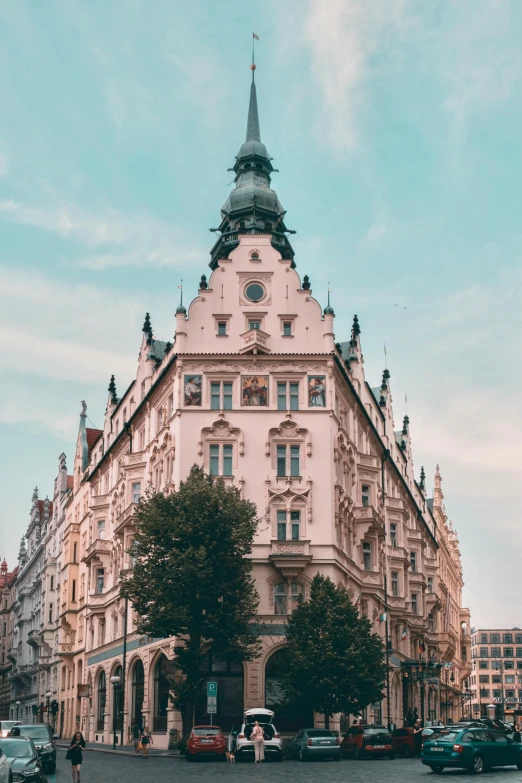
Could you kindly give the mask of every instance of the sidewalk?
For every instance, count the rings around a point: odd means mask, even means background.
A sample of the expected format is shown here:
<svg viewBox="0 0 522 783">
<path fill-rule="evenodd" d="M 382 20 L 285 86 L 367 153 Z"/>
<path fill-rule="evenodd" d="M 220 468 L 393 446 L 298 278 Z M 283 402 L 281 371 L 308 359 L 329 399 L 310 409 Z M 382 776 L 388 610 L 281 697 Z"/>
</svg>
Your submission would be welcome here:
<svg viewBox="0 0 522 783">
<path fill-rule="evenodd" d="M 119 755 L 124 755 L 134 757 L 134 749 L 132 745 L 115 746 L 117 748 L 113 750 L 112 744 L 92 743 L 86 743 L 86 749 L 98 752 Z M 156 749 L 153 747 L 149 749 L 149 756 L 156 758 L 182 758 L 178 751 L 162 749 Z M 61 740 L 57 740 L 56 743 L 57 748 L 66 750 L 70 744 Z"/>
</svg>

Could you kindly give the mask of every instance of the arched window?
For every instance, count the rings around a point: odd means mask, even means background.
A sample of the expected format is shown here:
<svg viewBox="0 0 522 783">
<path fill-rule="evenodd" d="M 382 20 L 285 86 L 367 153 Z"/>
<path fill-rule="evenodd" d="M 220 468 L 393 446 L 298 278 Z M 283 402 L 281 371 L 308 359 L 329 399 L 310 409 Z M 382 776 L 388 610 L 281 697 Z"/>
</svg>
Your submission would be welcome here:
<svg viewBox="0 0 522 783">
<path fill-rule="evenodd" d="M 168 660 L 163 654 L 157 661 L 154 671 L 154 692 L 153 715 L 153 731 L 167 731 L 167 711 L 169 700 L 170 683 L 166 675 Z"/>
<path fill-rule="evenodd" d="M 114 687 L 113 690 L 113 728 L 117 730 L 122 726 L 122 710 L 123 702 L 122 679 L 122 667 L 118 665 L 111 676 L 120 676 L 120 682 L 117 686 L 114 693 Z"/>
<path fill-rule="evenodd" d="M 132 686 L 132 719 L 142 728 L 142 715 L 144 695 L 144 670 L 142 661 L 138 659 L 133 669 Z"/>
<path fill-rule="evenodd" d="M 106 699 L 106 679 L 105 672 L 101 671 L 98 679 L 97 700 L 97 731 L 104 731 L 104 723 Z"/>
</svg>

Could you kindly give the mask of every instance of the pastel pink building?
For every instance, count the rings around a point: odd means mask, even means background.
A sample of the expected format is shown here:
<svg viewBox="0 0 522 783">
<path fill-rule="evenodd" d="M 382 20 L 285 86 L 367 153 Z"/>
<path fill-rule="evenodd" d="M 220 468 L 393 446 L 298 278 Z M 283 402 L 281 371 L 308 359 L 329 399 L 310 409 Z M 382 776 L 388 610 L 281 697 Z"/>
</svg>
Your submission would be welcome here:
<svg viewBox="0 0 522 783">
<path fill-rule="evenodd" d="M 114 703 L 109 677 L 123 672 L 124 605 L 117 592 L 120 569 L 133 568 L 127 552 L 133 537 L 133 508 L 148 484 L 167 493 L 176 489 L 195 463 L 224 479 L 257 505 L 260 521 L 252 555 L 260 604 L 256 622 L 263 645 L 260 659 L 231 669 L 210 660 L 204 674 L 218 681 L 220 700 L 218 722 L 226 728 L 240 718 L 243 707 L 268 706 L 277 701 L 278 651 L 285 645 L 285 624 L 300 595 L 306 599 L 311 579 L 319 572 L 346 586 L 352 598 L 382 636 L 389 627 L 391 673 L 388 699 L 368 707 L 366 719 L 401 721 L 413 705 L 434 717 L 439 716 L 439 691 L 421 683 L 405 685 L 400 662 L 441 657 L 439 617 L 443 604 L 431 596 L 439 587 L 439 553 L 436 521 L 429 507 L 424 481 L 414 477 L 408 417 L 397 431 L 393 417 L 389 372 L 385 369 L 380 386 L 373 389 L 365 379 L 358 317 L 346 342 L 336 342 L 334 312 L 330 304 L 323 309 L 313 295 L 309 278 L 298 273 L 285 222 L 285 211 L 271 186 L 272 162 L 260 135 L 255 84 L 252 80 L 246 139 L 234 161 L 235 186 L 222 209 L 217 241 L 211 251 L 211 273 L 187 309 L 181 303 L 175 315 L 175 332 L 170 342 L 157 341 L 147 313 L 135 381 L 120 398 L 112 379 L 103 431 L 88 431 L 82 417 L 64 535 L 70 558 L 77 543 L 80 563 L 69 566 L 62 556 L 64 582 L 69 568 L 76 581 L 77 606 L 70 606 L 71 588 L 65 585 L 63 663 L 68 679 L 66 730 L 70 733 L 78 722 L 90 740 L 108 742 L 114 714 L 125 716 L 125 735 L 133 719 L 151 726 L 157 746 L 167 745 L 168 731 L 181 725 L 168 700 L 168 671 L 177 640 L 139 637 L 129 611 L 124 699 Z M 75 687 L 90 684 L 91 698 L 78 698 Z M 292 722 L 281 715 L 277 727 L 292 729 Z M 449 654 L 460 657 L 459 638 Z M 209 720 L 202 710 L 195 720 Z M 306 723 L 322 716 L 302 716 Z"/>
</svg>

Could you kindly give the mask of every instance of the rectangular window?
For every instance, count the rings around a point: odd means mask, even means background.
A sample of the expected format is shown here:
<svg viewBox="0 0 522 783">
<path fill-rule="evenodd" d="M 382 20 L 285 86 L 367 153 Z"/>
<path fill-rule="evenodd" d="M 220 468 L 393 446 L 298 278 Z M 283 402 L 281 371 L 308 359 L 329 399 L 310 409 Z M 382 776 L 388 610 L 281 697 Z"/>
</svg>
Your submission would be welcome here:
<svg viewBox="0 0 522 783">
<path fill-rule="evenodd" d="M 488 656 L 488 648 L 484 647 L 481 647 L 479 651 L 479 656 L 482 658 L 487 658 Z"/>
<path fill-rule="evenodd" d="M 391 576 L 392 596 L 395 597 L 399 597 L 399 576 L 398 572 L 394 571 L 391 572 Z"/>
<path fill-rule="evenodd" d="M 436 632 L 435 631 L 435 620 L 433 614 L 430 613 L 428 617 L 428 623 L 429 631 L 432 633 Z"/>
<path fill-rule="evenodd" d="M 516 657 L 518 658 L 522 658 L 522 647 L 517 647 L 516 650 Z"/>
<path fill-rule="evenodd" d="M 99 520 L 97 524 L 97 537 L 102 540 L 105 539 L 105 520 Z"/>
<path fill-rule="evenodd" d="M 505 647 L 504 650 L 504 657 L 506 658 L 510 658 L 514 657 L 513 652 L 513 648 L 511 647 Z"/>
<path fill-rule="evenodd" d="M 493 675 L 492 678 L 492 683 L 495 684 L 500 684 L 502 681 L 502 677 L 499 675 Z"/>
<path fill-rule="evenodd" d="M 299 406 L 299 382 L 277 382 L 277 394 L 278 410 L 298 410 Z"/>
<path fill-rule="evenodd" d="M 363 564 L 364 570 L 368 571 L 372 571 L 372 555 L 371 542 L 363 542 L 362 546 L 363 556 Z"/>
<path fill-rule="evenodd" d="M 518 644 L 522 644 L 522 634 L 516 634 L 515 637 L 515 643 Z"/>
<path fill-rule="evenodd" d="M 411 571 L 412 573 L 416 573 L 417 569 L 417 556 L 416 552 L 411 552 L 410 555 L 410 561 Z"/>
<path fill-rule="evenodd" d="M 495 671 L 500 671 L 502 668 L 502 661 L 498 660 L 500 661 L 492 661 L 492 669 Z"/>
<path fill-rule="evenodd" d="M 514 684 L 515 682 L 515 676 L 513 675 L 506 675 L 505 678 L 505 683 L 508 684 Z"/>
<path fill-rule="evenodd" d="M 506 698 L 514 698 L 515 692 L 514 690 L 506 690 Z"/>
<path fill-rule="evenodd" d="M 362 485 L 362 506 L 367 508 L 370 504 L 370 486 L 368 485 Z"/>
<path fill-rule="evenodd" d="M 291 535 L 292 541 L 296 541 L 300 540 L 300 511 L 291 511 Z"/>
<path fill-rule="evenodd" d="M 286 511 L 277 511 L 277 539 L 280 541 L 286 541 Z"/>
<path fill-rule="evenodd" d="M 230 444 L 225 444 L 221 446 L 218 444 L 211 444 L 209 447 L 209 466 L 210 474 L 216 476 L 233 476 L 233 446 Z"/>
<path fill-rule="evenodd" d="M 486 688 L 482 688 L 480 692 L 481 697 L 484 698 L 489 698 L 490 696 L 490 690 Z"/>
<path fill-rule="evenodd" d="M 501 690 L 497 689 L 493 689 L 493 698 L 500 698 L 502 697 L 502 693 Z"/>
<path fill-rule="evenodd" d="M 132 484 L 132 502 L 135 503 L 139 503 L 141 498 L 141 482 L 137 482 Z"/>
<path fill-rule="evenodd" d="M 52 623 L 53 621 L 53 605 L 54 604 L 50 603 L 49 608 L 49 622 Z"/>
<path fill-rule="evenodd" d="M 96 571 L 96 593 L 99 594 L 103 593 L 105 584 L 105 573 L 103 568 L 97 568 Z"/>
<path fill-rule="evenodd" d="M 232 410 L 232 396 L 233 386 L 232 382 L 211 382 L 211 410 Z"/>
<path fill-rule="evenodd" d="M 294 477 L 300 477 L 300 446 L 292 446 L 278 445 L 276 451 L 276 459 L 277 477 L 285 477 L 289 476 Z"/>
<path fill-rule="evenodd" d="M 504 634 L 503 635 L 503 643 L 506 644 L 512 644 L 513 642 L 512 634 L 508 633 Z"/>
<path fill-rule="evenodd" d="M 479 661 L 479 669 L 487 669 L 489 668 L 489 664 L 488 661 L 484 660 L 485 661 Z"/>
<path fill-rule="evenodd" d="M 489 675 L 479 675 L 479 683 L 482 684 L 489 683 L 490 680 Z"/>
<path fill-rule="evenodd" d="M 488 638 L 487 634 L 481 634 L 480 643 L 483 644 L 488 644 Z"/>
<path fill-rule="evenodd" d="M 390 526 L 390 539 L 392 547 L 396 547 L 398 545 L 397 542 L 397 527 L 396 523 L 391 523 Z"/>
<path fill-rule="evenodd" d="M 510 669 L 514 669 L 514 662 L 512 661 L 505 661 L 504 664 L 504 669 L 506 670 Z"/>
<path fill-rule="evenodd" d="M 249 329 L 252 330 L 252 329 L 259 330 L 261 329 L 261 321 L 257 320 L 252 320 L 250 321 L 249 322 Z"/>
<path fill-rule="evenodd" d="M 221 321 L 219 322 L 218 323 L 218 330 L 217 334 L 220 336 L 225 336 L 227 333 L 227 325 L 226 321 Z"/>
<path fill-rule="evenodd" d="M 77 563 L 77 544 L 76 541 L 73 545 L 73 563 Z"/>
<path fill-rule="evenodd" d="M 72 580 L 71 600 L 71 602 L 75 602 L 76 600 L 76 580 Z"/>
<path fill-rule="evenodd" d="M 414 616 L 418 615 L 418 596 L 416 593 L 412 593 L 411 596 L 411 602 L 412 612 Z"/>
<path fill-rule="evenodd" d="M 428 593 L 432 593 L 433 591 L 433 577 L 428 577 L 427 580 L 427 587 Z"/>
<path fill-rule="evenodd" d="M 292 336 L 292 323 L 290 322 L 283 322 L 283 336 L 288 337 L 288 336 Z"/>
<path fill-rule="evenodd" d="M 501 651 L 500 647 L 492 647 L 491 650 L 491 657 L 496 658 L 500 658 L 501 656 Z M 487 648 L 481 648 L 481 650 L 484 649 L 486 650 L 486 655 L 484 656 L 481 655 L 481 657 L 487 657 Z"/>
<path fill-rule="evenodd" d="M 490 643 L 493 644 L 499 644 L 500 642 L 500 634 L 491 634 L 490 639 Z"/>
<path fill-rule="evenodd" d="M 51 576 L 50 579 L 50 589 L 53 590 L 54 588 L 54 576 Z"/>
</svg>

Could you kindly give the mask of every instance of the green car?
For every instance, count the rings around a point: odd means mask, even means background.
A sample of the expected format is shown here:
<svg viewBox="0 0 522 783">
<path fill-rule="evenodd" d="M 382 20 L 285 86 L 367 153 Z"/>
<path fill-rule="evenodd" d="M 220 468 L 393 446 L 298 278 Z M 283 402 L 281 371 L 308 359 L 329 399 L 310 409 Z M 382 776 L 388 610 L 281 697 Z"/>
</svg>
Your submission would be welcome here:
<svg viewBox="0 0 522 783">
<path fill-rule="evenodd" d="M 435 731 L 424 744 L 421 757 L 422 763 L 437 773 L 448 767 L 464 768 L 475 774 L 479 774 L 493 767 L 508 766 L 515 766 L 522 771 L 522 745 L 514 742 L 500 732 L 486 728 L 454 727 L 448 726 Z"/>
<path fill-rule="evenodd" d="M 324 729 L 317 729 L 312 728 L 300 730 L 297 734 L 288 744 L 286 748 L 286 754 L 288 759 L 293 758 L 302 761 L 306 761 L 311 759 L 328 758 L 332 758 L 336 761 L 340 761 L 341 757 L 340 748 L 340 740 L 332 731 Z"/>
</svg>

